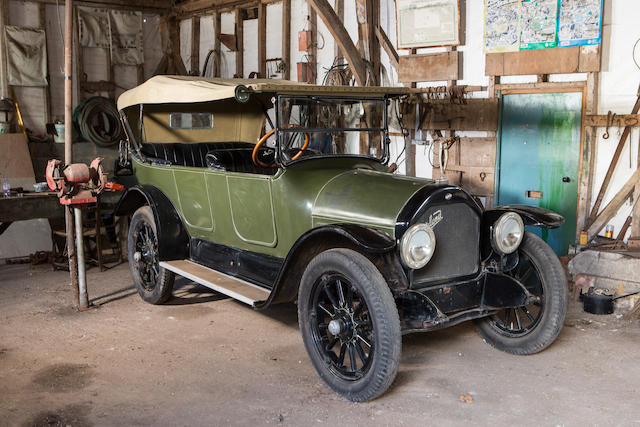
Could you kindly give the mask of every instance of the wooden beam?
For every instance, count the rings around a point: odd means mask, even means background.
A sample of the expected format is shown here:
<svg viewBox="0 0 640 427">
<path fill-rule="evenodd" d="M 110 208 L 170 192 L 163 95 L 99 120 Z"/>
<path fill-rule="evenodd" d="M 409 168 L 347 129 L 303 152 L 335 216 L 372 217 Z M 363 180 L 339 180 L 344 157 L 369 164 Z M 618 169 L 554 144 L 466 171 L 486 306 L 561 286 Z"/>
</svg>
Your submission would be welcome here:
<svg viewBox="0 0 640 427">
<path fill-rule="evenodd" d="M 343 23 L 344 21 L 344 0 L 335 0 L 334 4 L 334 8 L 337 16 L 340 22 Z M 342 57 L 340 48 L 338 44 L 334 42 L 334 55 L 337 59 L 338 63 L 342 63 Z"/>
<path fill-rule="evenodd" d="M 580 174 L 578 184 L 577 220 L 576 235 L 576 242 L 579 242 L 580 232 L 586 229 L 587 223 L 590 213 L 591 201 L 592 197 L 595 172 L 595 161 L 597 154 L 598 139 L 596 135 L 595 128 L 589 127 L 585 127 L 583 131 L 582 144 L 579 168 Z M 593 114 L 597 113 L 598 98 L 598 77 L 599 73 L 594 72 L 590 72 L 587 76 L 586 86 L 583 93 L 583 103 L 584 107 L 583 114 Z"/>
<path fill-rule="evenodd" d="M 495 84 L 495 91 L 499 90 L 504 91 L 512 89 L 521 91 L 522 90 L 533 89 L 556 90 L 560 90 L 570 88 L 581 88 L 585 87 L 587 83 L 584 81 L 575 81 L 571 82 L 547 82 L 525 83 L 501 84 L 499 82 Z M 500 76 L 489 76 L 491 77 L 499 79 Z"/>
<path fill-rule="evenodd" d="M 613 116 L 605 115 L 585 115 L 584 120 L 584 126 L 601 127 L 607 127 L 605 126 L 613 127 L 640 126 L 640 114 L 629 114 L 617 115 Z"/>
<path fill-rule="evenodd" d="M 466 104 L 458 104 L 452 103 L 448 100 L 431 100 L 422 106 L 428 105 L 428 112 L 423 115 L 424 108 L 420 109 L 422 117 L 421 118 L 420 129 L 425 130 L 459 130 L 496 131 L 498 119 L 498 99 L 466 99 Z M 403 126 L 407 129 L 415 129 L 415 108 L 410 108 L 403 116 Z"/>
<path fill-rule="evenodd" d="M 196 75 L 200 75 L 200 71 L 199 69 L 200 63 L 200 59 L 199 55 L 200 51 L 200 16 L 195 16 L 190 20 L 192 21 L 191 34 L 191 54 L 190 63 L 191 73 Z"/>
<path fill-rule="evenodd" d="M 623 204 L 633 193 L 635 186 L 640 184 L 640 169 L 636 169 L 634 173 L 611 201 L 594 220 L 587 230 L 590 241 L 596 236 L 615 215 Z"/>
<path fill-rule="evenodd" d="M 373 75 L 376 85 L 380 85 L 380 45 L 377 40 L 376 34 L 376 30 L 379 26 L 379 18 L 380 0 L 366 0 L 367 27 L 367 31 L 369 55 L 369 60 L 373 69 Z"/>
<path fill-rule="evenodd" d="M 97 0 L 93 1 L 79 0 L 73 0 L 73 6 L 80 6 L 104 8 L 111 8 L 120 10 L 145 11 L 160 13 L 167 13 L 172 7 L 172 1 L 168 0 L 137 0 L 134 2 L 127 0 Z M 28 0 L 31 2 L 57 5 L 61 6 L 65 4 L 65 0 Z"/>
<path fill-rule="evenodd" d="M 236 77 L 240 78 L 244 78 L 244 35 L 243 31 L 244 21 L 242 17 L 242 8 L 236 8 L 235 13 L 235 29 L 236 45 L 237 49 L 236 54 Z"/>
<path fill-rule="evenodd" d="M 486 54 L 485 74 L 489 76 L 544 74 L 568 73 L 600 71 L 600 46 L 589 46 L 589 50 L 581 47 L 571 47 L 548 49 L 520 50 L 516 52 L 494 53 Z"/>
<path fill-rule="evenodd" d="M 47 48 L 47 54 L 45 59 L 47 66 L 47 85 L 43 89 L 43 101 L 44 123 L 51 123 L 51 103 L 50 80 L 50 69 L 49 52 Z M 39 9 L 39 28 L 46 32 L 46 6 L 43 2 L 38 5 Z"/>
<path fill-rule="evenodd" d="M 236 52 L 238 50 L 238 46 L 236 36 L 235 34 L 218 34 L 217 39 L 219 41 L 232 52 Z"/>
<path fill-rule="evenodd" d="M 631 130 L 631 126 L 626 126 L 621 136 L 606 174 L 591 212 L 588 223 L 590 224 L 595 221 L 596 215 L 597 215 L 603 199 L 606 192 L 622 152 L 623 148 Z M 637 99 L 631 114 L 637 114 L 640 109 L 640 87 Z"/>
<path fill-rule="evenodd" d="M 290 79 L 291 61 L 291 0 L 283 0 L 282 3 L 282 59 L 284 66 L 283 78 L 287 80 Z"/>
<path fill-rule="evenodd" d="M 378 25 L 375 29 L 376 36 L 379 43 L 388 55 L 391 64 L 397 71 L 399 68 L 399 56 L 396 50 L 386 34 L 382 28 Z"/>
<path fill-rule="evenodd" d="M 214 11 L 214 48 L 215 52 L 214 57 L 215 72 L 214 77 L 221 77 L 221 43 L 220 39 L 221 31 L 221 13 L 218 11 Z"/>
<path fill-rule="evenodd" d="M 448 52 L 429 54 L 399 56 L 398 81 L 407 83 L 412 82 L 440 81 L 445 80 L 457 80 L 458 76 L 459 64 L 458 65 L 459 52 Z"/>
<path fill-rule="evenodd" d="M 366 81 L 366 77 L 365 64 L 344 26 L 327 0 L 308 0 L 310 5 L 312 6 L 324 23 L 336 42 L 339 46 L 342 53 L 348 62 L 358 85 L 363 86 Z"/>
<path fill-rule="evenodd" d="M 258 6 L 258 59 L 259 73 L 261 78 L 267 78 L 266 67 L 266 5 L 261 2 Z"/>
<path fill-rule="evenodd" d="M 9 14 L 8 7 L 9 0 L 0 0 L 0 72 L 0 98 L 6 98 L 10 97 L 7 75 L 7 65 L 5 33 L 5 27 L 8 23 L 8 18 Z"/>
<path fill-rule="evenodd" d="M 308 56 L 312 73 L 312 84 L 317 84 L 318 77 L 317 66 L 318 27 L 317 24 L 317 14 L 315 10 L 308 4 L 308 14 L 309 28 L 311 32 L 311 49 Z"/>
</svg>

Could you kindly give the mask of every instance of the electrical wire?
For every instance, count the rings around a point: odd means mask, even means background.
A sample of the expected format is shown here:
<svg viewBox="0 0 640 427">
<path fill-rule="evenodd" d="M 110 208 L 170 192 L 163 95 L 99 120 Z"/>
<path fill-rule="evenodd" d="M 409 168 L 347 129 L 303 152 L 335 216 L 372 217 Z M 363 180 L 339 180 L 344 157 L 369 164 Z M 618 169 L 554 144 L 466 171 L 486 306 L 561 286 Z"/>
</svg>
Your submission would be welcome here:
<svg viewBox="0 0 640 427">
<path fill-rule="evenodd" d="M 634 46 L 632 50 L 632 58 L 636 66 L 640 69 L 640 65 L 637 60 L 636 57 L 636 46 L 637 48 L 639 41 L 640 43 L 640 37 L 634 44 Z"/>
</svg>

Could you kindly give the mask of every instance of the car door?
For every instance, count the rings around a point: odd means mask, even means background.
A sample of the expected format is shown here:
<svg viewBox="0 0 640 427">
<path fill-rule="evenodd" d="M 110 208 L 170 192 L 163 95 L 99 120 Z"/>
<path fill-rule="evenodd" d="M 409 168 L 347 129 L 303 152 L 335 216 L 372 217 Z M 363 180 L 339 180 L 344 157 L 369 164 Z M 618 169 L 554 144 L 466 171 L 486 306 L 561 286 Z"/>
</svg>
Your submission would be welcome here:
<svg viewBox="0 0 640 427">
<path fill-rule="evenodd" d="M 275 247 L 277 243 L 277 236 L 275 224 L 271 177 L 264 175 L 254 175 L 239 173 L 228 173 L 226 177 L 228 198 L 232 225 L 236 236 L 243 242 L 254 245 L 269 247 Z"/>
</svg>

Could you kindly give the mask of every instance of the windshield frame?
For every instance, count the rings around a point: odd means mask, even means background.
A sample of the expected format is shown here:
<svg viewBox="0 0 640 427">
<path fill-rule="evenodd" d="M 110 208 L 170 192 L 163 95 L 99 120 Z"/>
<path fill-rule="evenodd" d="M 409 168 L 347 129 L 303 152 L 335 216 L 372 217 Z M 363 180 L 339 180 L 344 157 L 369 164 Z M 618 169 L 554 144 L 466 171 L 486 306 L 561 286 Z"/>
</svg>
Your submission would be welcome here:
<svg viewBox="0 0 640 427">
<path fill-rule="evenodd" d="M 285 168 L 294 164 L 302 161 L 326 158 L 360 158 L 373 160 L 385 164 L 389 161 L 389 148 L 390 142 L 388 126 L 388 116 L 389 96 L 367 97 L 361 97 L 333 95 L 296 95 L 280 94 L 276 96 L 274 104 L 275 117 L 276 158 L 279 166 Z M 281 123 L 280 110 L 281 102 L 285 99 L 330 100 L 351 101 L 375 101 L 382 102 L 383 108 L 382 127 L 366 128 L 344 128 L 340 127 L 330 128 L 283 128 Z M 364 154 L 325 154 L 320 156 L 304 157 L 294 160 L 288 160 L 284 158 L 282 151 L 282 140 L 281 136 L 292 133 L 317 132 L 327 132 L 327 130 L 338 132 L 382 132 L 382 156 L 378 157 Z"/>
</svg>

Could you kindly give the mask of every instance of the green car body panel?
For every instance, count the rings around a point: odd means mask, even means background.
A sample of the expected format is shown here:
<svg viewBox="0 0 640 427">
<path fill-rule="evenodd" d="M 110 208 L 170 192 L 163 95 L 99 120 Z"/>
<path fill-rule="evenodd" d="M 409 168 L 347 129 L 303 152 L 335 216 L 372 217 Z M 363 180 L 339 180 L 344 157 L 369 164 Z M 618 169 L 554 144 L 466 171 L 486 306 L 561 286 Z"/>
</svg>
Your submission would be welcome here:
<svg viewBox="0 0 640 427">
<path fill-rule="evenodd" d="M 218 171 L 206 168 L 152 165 L 133 158 L 134 171 L 139 184 L 156 186 L 171 200 L 191 237 L 245 250 L 282 258 L 286 257 L 296 241 L 305 233 L 314 228 L 329 224 L 344 223 L 355 224 L 378 230 L 395 239 L 395 227 L 398 215 L 410 198 L 425 185 L 432 184 L 432 180 L 395 175 L 386 172 L 386 167 L 375 160 L 354 157 L 350 158 L 327 158 L 296 162 L 272 175 L 261 175 Z"/>
</svg>

